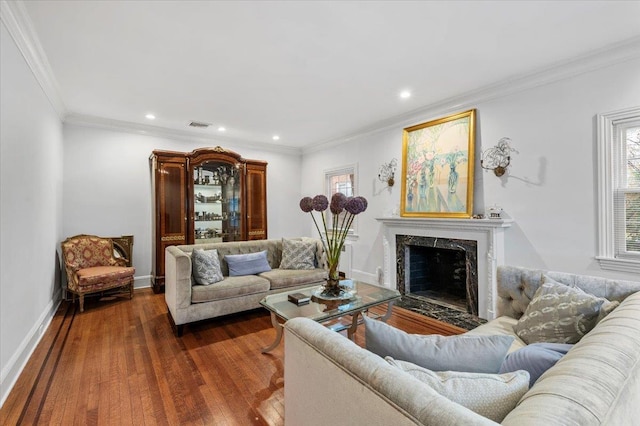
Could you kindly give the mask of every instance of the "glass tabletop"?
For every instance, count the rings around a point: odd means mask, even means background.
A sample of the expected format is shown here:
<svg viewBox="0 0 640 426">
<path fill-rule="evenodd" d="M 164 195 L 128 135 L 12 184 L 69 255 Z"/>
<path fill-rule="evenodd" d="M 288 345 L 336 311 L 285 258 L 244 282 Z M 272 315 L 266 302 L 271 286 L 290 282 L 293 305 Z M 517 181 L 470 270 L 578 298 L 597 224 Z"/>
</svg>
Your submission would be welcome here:
<svg viewBox="0 0 640 426">
<path fill-rule="evenodd" d="M 400 298 L 400 293 L 396 290 L 351 280 L 341 281 L 341 285 L 354 288 L 355 296 L 337 307 L 329 302 L 318 303 L 312 300 L 308 304 L 298 305 L 288 300 L 288 294 L 301 293 L 310 297 L 313 291 L 319 288 L 319 285 L 266 296 L 260 303 L 264 307 L 286 321 L 298 317 L 305 317 L 322 322 L 367 309 L 374 306 Z"/>
</svg>

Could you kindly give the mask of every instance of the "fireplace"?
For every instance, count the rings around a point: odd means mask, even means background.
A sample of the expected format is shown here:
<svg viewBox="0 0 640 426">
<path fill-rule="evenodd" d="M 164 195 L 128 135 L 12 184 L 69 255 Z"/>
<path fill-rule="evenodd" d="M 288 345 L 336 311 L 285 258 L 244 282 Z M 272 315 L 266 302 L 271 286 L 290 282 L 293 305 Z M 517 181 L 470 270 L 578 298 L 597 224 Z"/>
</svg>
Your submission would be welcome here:
<svg viewBox="0 0 640 426">
<path fill-rule="evenodd" d="M 383 262 L 382 280 L 385 287 L 396 288 L 406 297 L 407 292 L 404 274 L 407 250 L 398 250 L 398 237 L 402 237 L 405 243 L 409 239 L 409 245 L 442 249 L 465 250 L 465 286 L 467 290 L 465 305 L 475 306 L 477 317 L 488 320 L 496 318 L 497 302 L 497 290 L 496 271 L 497 265 L 504 264 L 505 248 L 505 231 L 513 225 L 513 220 L 509 218 L 492 219 L 430 218 L 391 217 L 377 219 L 382 223 Z M 440 254 L 441 261 L 448 254 Z M 466 306 L 463 309 L 468 311 L 470 307 Z M 411 294 L 411 287 L 407 290 Z M 461 315 L 468 315 L 462 311 Z"/>
<path fill-rule="evenodd" d="M 431 302 L 478 316 L 477 242 L 472 240 L 464 240 L 406 235 L 396 235 L 397 289 L 405 296 L 425 299 Z"/>
</svg>

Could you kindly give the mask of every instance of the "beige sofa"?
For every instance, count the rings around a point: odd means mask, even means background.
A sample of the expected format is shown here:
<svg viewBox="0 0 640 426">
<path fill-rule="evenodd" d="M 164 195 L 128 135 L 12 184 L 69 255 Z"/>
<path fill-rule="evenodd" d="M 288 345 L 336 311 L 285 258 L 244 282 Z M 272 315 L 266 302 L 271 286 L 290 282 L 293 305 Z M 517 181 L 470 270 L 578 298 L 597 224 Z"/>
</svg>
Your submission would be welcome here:
<svg viewBox="0 0 640 426">
<path fill-rule="evenodd" d="M 469 332 L 473 334 L 514 334 L 513 326 L 523 313 L 541 281 L 543 274 L 562 284 L 579 287 L 588 293 L 622 303 L 585 336 L 554 366 L 545 372 L 503 420 L 502 424 L 518 426 L 559 425 L 636 425 L 640 416 L 640 282 L 619 281 L 555 272 L 500 266 L 498 273 L 499 318 Z M 357 425 L 488 425 L 497 424 L 438 394 L 424 383 L 390 365 L 382 358 L 356 345 L 349 340 L 312 321 L 302 318 L 288 321 L 285 327 L 285 424 L 292 425 L 352 424 Z M 526 345 L 517 336 L 511 350 Z"/>
<path fill-rule="evenodd" d="M 309 239 L 316 243 L 316 269 L 304 270 L 279 269 L 282 256 L 282 240 L 264 240 L 171 246 L 165 250 L 165 297 L 169 316 L 177 335 L 181 336 L 185 324 L 261 307 L 259 303 L 267 294 L 281 292 L 310 286 L 316 284 L 320 285 L 326 278 L 325 257 L 321 241 Z M 224 277 L 222 281 L 207 286 L 197 284 L 193 281 L 191 254 L 195 248 L 206 250 L 217 249 L 221 268 Z M 267 260 L 272 270 L 255 275 L 235 276 L 230 277 L 225 255 L 254 253 L 267 250 Z"/>
</svg>

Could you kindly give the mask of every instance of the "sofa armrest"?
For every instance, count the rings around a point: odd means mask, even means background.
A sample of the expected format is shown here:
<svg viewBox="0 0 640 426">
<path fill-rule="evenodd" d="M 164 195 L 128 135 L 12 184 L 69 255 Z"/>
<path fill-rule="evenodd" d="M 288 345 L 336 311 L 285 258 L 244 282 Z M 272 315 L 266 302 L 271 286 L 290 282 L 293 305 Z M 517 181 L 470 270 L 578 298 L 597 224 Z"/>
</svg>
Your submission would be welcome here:
<svg viewBox="0 0 640 426">
<path fill-rule="evenodd" d="M 637 417 L 630 414 L 638 414 L 638 402 L 640 398 L 640 291 L 626 299 L 611 313 L 586 335 L 561 359 L 541 376 L 531 389 L 523 396 L 518 405 L 503 421 L 503 425 L 521 426 L 552 425 L 558 424 L 571 425 L 628 425 L 637 424 Z"/>
<path fill-rule="evenodd" d="M 188 308 L 191 304 L 192 286 L 191 276 L 192 272 L 191 259 L 186 253 L 175 246 L 168 246 L 165 251 L 165 301 L 174 320 L 177 325 L 185 323 L 179 312 L 180 309 Z"/>
<path fill-rule="evenodd" d="M 399 426 L 404 425 L 495 425 L 497 424 L 441 396 L 425 384 L 406 373 L 390 365 L 380 357 L 358 346 L 343 336 L 307 318 L 294 318 L 285 324 L 285 425 L 311 425 L 344 424 L 389 425 Z"/>
</svg>

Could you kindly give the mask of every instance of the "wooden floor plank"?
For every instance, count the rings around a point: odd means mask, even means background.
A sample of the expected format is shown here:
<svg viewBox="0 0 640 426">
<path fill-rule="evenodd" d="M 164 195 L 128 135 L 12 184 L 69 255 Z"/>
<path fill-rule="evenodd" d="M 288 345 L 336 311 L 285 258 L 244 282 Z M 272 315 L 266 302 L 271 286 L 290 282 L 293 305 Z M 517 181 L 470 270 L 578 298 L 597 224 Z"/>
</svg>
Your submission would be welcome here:
<svg viewBox="0 0 640 426">
<path fill-rule="evenodd" d="M 116 298 L 101 301 L 92 297 L 85 301 L 85 313 L 79 313 L 77 306 L 63 302 L 42 339 L 0 411 L 0 425 L 58 424 L 99 425 L 123 424 L 152 425 L 193 424 L 229 426 L 242 425 L 284 425 L 284 343 L 267 354 L 261 354 L 261 348 L 268 346 L 276 336 L 268 314 L 265 310 L 256 310 L 194 324 L 186 328 L 183 338 L 176 338 L 168 322 L 163 294 L 155 294 L 149 289 L 136 290 L 134 299 Z M 401 308 L 394 308 L 389 324 L 416 334 L 456 334 L 465 331 Z M 354 341 L 364 347 L 364 327 L 359 327 Z M 382 314 L 387 308 L 372 308 L 373 313 Z"/>
</svg>

